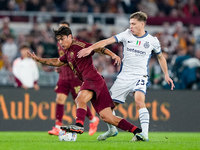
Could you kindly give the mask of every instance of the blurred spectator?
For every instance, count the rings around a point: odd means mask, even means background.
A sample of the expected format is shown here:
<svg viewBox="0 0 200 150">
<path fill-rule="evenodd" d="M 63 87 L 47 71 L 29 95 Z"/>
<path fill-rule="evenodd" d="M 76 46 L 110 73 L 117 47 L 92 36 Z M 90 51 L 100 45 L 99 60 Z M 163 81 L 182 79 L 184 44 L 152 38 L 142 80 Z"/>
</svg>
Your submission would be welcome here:
<svg viewBox="0 0 200 150">
<path fill-rule="evenodd" d="M 3 55 L 2 54 L 3 66 L 1 68 L 1 72 L 12 72 L 12 67 L 10 62 L 7 56 Z"/>
<path fill-rule="evenodd" d="M 6 39 L 8 35 L 12 35 L 14 39 L 14 30 L 13 29 L 9 27 L 10 19 L 9 17 L 4 17 L 2 21 L 3 23 L 2 28 L 0 30 L 0 36 L 1 42 L 4 42 Z"/>
<path fill-rule="evenodd" d="M 12 63 L 18 52 L 18 48 L 16 42 L 15 44 L 14 37 L 11 35 L 7 35 L 7 38 L 5 42 L 2 46 L 2 50 L 3 56 L 4 54 L 7 58 L 8 56 L 8 60 L 11 64 Z"/>
<path fill-rule="evenodd" d="M 40 13 L 37 17 L 37 22 L 40 23 L 46 22 L 50 20 L 51 20 L 51 16 L 47 11 L 46 5 L 45 7 L 44 5 L 40 7 Z"/>
<path fill-rule="evenodd" d="M 22 1 L 23 2 L 18 3 L 19 9 L 19 11 L 26 11 L 27 7 L 26 9 L 26 3 Z"/>
<path fill-rule="evenodd" d="M 176 53 L 175 52 L 175 47 L 177 46 L 177 42 L 176 41 L 172 35 L 169 30 L 171 27 L 169 23 L 170 22 L 164 22 L 162 26 L 163 26 L 163 30 L 161 31 L 163 31 L 160 36 L 161 37 L 158 37 L 159 40 L 161 45 L 161 49 L 166 50 L 164 51 L 170 54 Z"/>
<path fill-rule="evenodd" d="M 9 61 L 7 56 L 3 55 L 1 55 L 0 58 L 0 62 L 4 61 L 3 62 L 3 65 L 0 69 L 0 77 L 1 75 L 0 79 L 0 83 L 4 85 L 12 85 L 14 81 L 12 73 L 12 69 L 11 64 Z"/>
<path fill-rule="evenodd" d="M 40 30 L 38 26 L 38 23 L 36 21 L 33 25 L 33 27 L 30 32 L 29 34 L 33 36 L 39 37 L 40 35 Z"/>
<path fill-rule="evenodd" d="M 148 16 L 151 17 L 157 16 L 157 15 L 159 11 L 157 5 L 154 1 L 155 0 L 140 0 L 142 1 L 138 4 L 138 8 L 139 10 L 144 12 L 147 13 Z"/>
<path fill-rule="evenodd" d="M 44 52 L 43 57 L 46 58 L 55 58 L 59 57 L 57 51 L 57 46 L 55 42 L 55 38 L 52 36 L 48 36 L 44 37 L 43 48 L 44 46 Z"/>
<path fill-rule="evenodd" d="M 36 53 L 35 53 L 37 56 L 42 58 L 44 53 L 44 47 L 42 45 L 38 45 L 36 48 Z M 37 62 L 36 61 L 39 71 L 44 71 L 43 66 L 41 63 Z"/>
<path fill-rule="evenodd" d="M 38 0 L 29 0 L 27 3 L 27 11 L 39 11 L 41 6 L 40 1 Z"/>
<path fill-rule="evenodd" d="M 77 39 L 87 41 L 85 42 L 90 42 L 90 41 L 87 29 L 85 28 L 81 28 L 83 29 L 78 29 L 76 37 Z"/>
<path fill-rule="evenodd" d="M 175 64 L 173 66 L 172 72 L 173 71 L 175 76 L 174 77 L 175 85 L 176 89 L 191 89 L 193 84 L 195 83 L 197 79 L 196 76 L 196 69 L 199 65 L 200 67 L 200 61 L 198 59 L 194 60 L 191 56 L 187 54 L 187 50 L 186 50 L 179 46 L 178 50 L 177 57 L 175 60 Z M 199 62 L 196 61 L 198 60 Z"/>
<path fill-rule="evenodd" d="M 37 66 L 35 61 L 28 57 L 27 52 L 28 51 L 30 51 L 29 45 L 25 44 L 20 47 L 20 49 L 21 57 L 18 58 L 14 60 L 13 65 L 13 74 L 15 78 L 16 83 L 15 86 L 25 88 L 23 89 L 34 88 L 35 90 L 39 90 L 39 84 L 38 86 L 37 82 L 39 78 L 39 74 Z"/>
<path fill-rule="evenodd" d="M 193 17 L 191 16 L 195 17 L 199 16 L 199 12 L 198 8 L 195 3 L 195 0 L 188 0 L 186 4 L 184 5 L 182 10 L 183 10 L 185 17 Z"/>
<path fill-rule="evenodd" d="M 164 75 L 158 62 L 156 58 L 155 59 L 155 55 L 153 55 L 152 59 L 151 57 L 150 63 L 151 65 L 149 66 L 150 70 L 149 75 L 150 73 L 150 80 L 149 78 L 150 83 L 150 87 L 154 89 L 160 89 L 164 87 L 162 86 L 166 86 L 167 83 L 165 82 Z M 171 68 L 169 64 L 169 56 L 167 51 L 163 50 L 162 49 L 162 53 L 166 60 L 168 65 L 168 69 L 170 69 Z M 170 73 L 172 71 L 168 70 L 169 74 L 169 76 L 171 76 Z"/>
<path fill-rule="evenodd" d="M 0 71 L 3 67 L 3 56 L 0 48 Z"/>
<path fill-rule="evenodd" d="M 6 10 L 8 9 L 4 6 L 7 6 L 8 0 L 0 0 L 0 5 L 1 3 L 0 8 L 0 10 Z"/>
<path fill-rule="evenodd" d="M 118 10 L 119 0 L 108 0 L 104 2 L 101 6 L 101 12 L 106 13 L 118 13 Z"/>
<path fill-rule="evenodd" d="M 140 1 L 141 0 L 121 0 L 120 3 L 123 9 L 126 14 L 130 14 L 135 12 L 139 10 L 138 9 L 137 6 Z"/>
<path fill-rule="evenodd" d="M 27 41 L 25 35 L 20 33 L 19 33 L 17 37 L 17 45 L 19 46 L 26 42 Z"/>
<path fill-rule="evenodd" d="M 18 5 L 15 1 L 16 0 L 9 0 L 7 6 L 8 10 L 11 11 L 18 11 L 19 10 L 19 6 Z"/>
<path fill-rule="evenodd" d="M 45 0 L 44 6 L 45 6 L 47 11 L 50 12 L 55 12 L 56 10 L 56 6 L 54 2 L 54 0 Z"/>
</svg>

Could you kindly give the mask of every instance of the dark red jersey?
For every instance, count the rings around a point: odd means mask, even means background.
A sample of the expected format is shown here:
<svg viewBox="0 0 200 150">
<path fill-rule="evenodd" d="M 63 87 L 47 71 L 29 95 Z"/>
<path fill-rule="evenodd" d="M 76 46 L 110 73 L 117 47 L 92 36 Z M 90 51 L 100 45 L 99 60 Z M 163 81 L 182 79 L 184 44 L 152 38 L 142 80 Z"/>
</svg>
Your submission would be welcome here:
<svg viewBox="0 0 200 150">
<path fill-rule="evenodd" d="M 72 80 L 76 79 L 79 80 L 78 77 L 77 77 L 69 66 L 68 64 L 64 66 L 62 66 L 60 67 L 59 80 Z M 60 57 L 64 55 L 66 51 L 67 50 L 65 50 L 61 47 L 59 43 L 57 43 L 58 51 Z"/>
<path fill-rule="evenodd" d="M 108 107 L 114 108 L 115 107 L 113 102 L 108 91 L 106 84 L 104 80 L 101 75 L 97 72 L 97 70 L 94 66 L 92 60 L 92 56 L 94 53 L 94 52 L 89 55 L 85 57 L 79 58 L 77 57 L 77 53 L 82 49 L 91 46 L 91 44 L 87 43 L 86 42 L 74 39 L 71 46 L 70 47 L 63 56 L 58 59 L 63 62 L 68 63 L 74 72 L 83 83 L 80 88 L 80 91 L 85 90 L 91 90 L 95 92 L 95 94 L 91 100 L 92 103 L 97 113 L 98 113 L 102 110 Z"/>
<path fill-rule="evenodd" d="M 71 46 L 70 47 L 62 57 L 60 57 L 60 61 L 68 63 L 69 65 L 80 80 L 84 82 L 86 80 L 88 80 L 90 82 L 101 80 L 102 80 L 102 76 L 97 72 L 97 70 L 93 64 L 92 57 L 92 55 L 95 53 L 91 53 L 89 56 L 80 58 L 77 57 L 77 53 L 82 49 L 90 46 L 93 45 L 86 42 L 80 40 L 74 39 Z M 98 86 L 101 87 L 101 85 Z"/>
</svg>

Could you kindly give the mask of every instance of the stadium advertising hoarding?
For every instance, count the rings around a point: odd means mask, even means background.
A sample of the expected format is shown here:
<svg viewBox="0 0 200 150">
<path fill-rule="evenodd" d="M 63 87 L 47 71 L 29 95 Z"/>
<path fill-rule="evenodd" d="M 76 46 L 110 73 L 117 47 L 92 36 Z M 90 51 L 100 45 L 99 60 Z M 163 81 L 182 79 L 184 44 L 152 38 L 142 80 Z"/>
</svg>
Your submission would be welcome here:
<svg viewBox="0 0 200 150">
<path fill-rule="evenodd" d="M 0 131 L 46 131 L 51 129 L 54 124 L 55 120 L 55 102 L 56 94 L 53 90 L 53 88 L 42 88 L 38 91 L 34 91 L 33 89 L 26 90 L 22 89 L 9 87 L 0 88 L 0 124 Z M 200 132 L 200 121 L 198 116 L 200 113 L 199 107 L 199 103 L 200 91 L 192 91 L 186 90 L 182 91 L 176 90 L 172 91 L 168 90 L 153 90 L 155 91 L 148 90 L 146 98 L 146 105 L 150 113 L 150 131 L 178 131 L 183 132 L 191 131 L 195 132 L 196 131 Z M 125 105 L 119 105 L 116 109 L 116 114 L 126 119 L 132 123 L 140 127 L 139 120 L 139 114 L 136 109 L 134 101 L 132 97 L 128 96 Z M 65 104 L 65 113 L 63 117 L 63 123 L 67 125 L 68 124 L 75 124 L 76 108 L 72 99 L 71 94 L 67 100 Z M 106 131 L 107 127 L 105 123 L 101 120 L 98 127 L 98 131 Z M 89 122 L 87 118 L 85 120 L 85 131 L 88 131 L 89 126 Z M 91 103 L 87 103 L 91 108 L 93 114 L 97 115 L 91 105 Z"/>
</svg>

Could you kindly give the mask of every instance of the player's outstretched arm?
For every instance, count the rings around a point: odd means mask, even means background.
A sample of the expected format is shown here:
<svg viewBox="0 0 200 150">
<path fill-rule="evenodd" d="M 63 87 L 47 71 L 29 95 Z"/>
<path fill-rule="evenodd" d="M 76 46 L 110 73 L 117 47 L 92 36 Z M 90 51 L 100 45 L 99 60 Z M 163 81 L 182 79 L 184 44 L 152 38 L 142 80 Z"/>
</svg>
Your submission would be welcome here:
<svg viewBox="0 0 200 150">
<path fill-rule="evenodd" d="M 38 57 L 33 53 L 35 52 L 32 53 L 28 51 L 27 52 L 29 57 L 30 57 L 34 60 L 43 64 L 51 66 L 59 67 L 64 65 L 65 63 L 60 61 L 59 58 L 42 58 Z"/>
<path fill-rule="evenodd" d="M 78 52 L 78 58 L 85 57 L 87 56 L 95 49 L 101 48 L 107 46 L 105 45 L 109 45 L 116 42 L 116 39 L 113 37 L 103 40 L 100 41 L 94 44 L 87 48 L 85 48 L 83 49 Z"/>
<path fill-rule="evenodd" d="M 172 91 L 174 87 L 175 88 L 173 81 L 169 76 L 168 71 L 167 63 L 166 60 L 162 54 L 163 53 L 161 53 L 157 55 L 158 60 L 163 72 L 165 75 L 165 80 L 170 86 L 171 84 L 171 89 Z"/>
<path fill-rule="evenodd" d="M 121 58 L 114 53 L 108 49 L 103 47 L 104 48 L 98 48 L 94 50 L 94 52 L 99 53 L 106 55 L 108 55 L 113 59 L 115 60 L 114 65 L 117 64 L 117 65 L 121 65 Z"/>
</svg>

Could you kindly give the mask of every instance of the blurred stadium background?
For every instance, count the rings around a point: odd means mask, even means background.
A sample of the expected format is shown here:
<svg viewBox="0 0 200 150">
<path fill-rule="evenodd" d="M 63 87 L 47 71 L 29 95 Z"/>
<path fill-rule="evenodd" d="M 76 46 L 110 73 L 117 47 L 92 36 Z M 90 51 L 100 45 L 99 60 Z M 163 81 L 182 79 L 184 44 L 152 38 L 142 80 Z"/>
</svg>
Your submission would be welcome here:
<svg viewBox="0 0 200 150">
<path fill-rule="evenodd" d="M 200 89 L 200 0 L 42 0 L 0 0 L 0 95 L 4 97 L 0 101 L 2 107 L 4 98 L 8 106 L 10 103 L 11 99 L 5 99 L 9 95 L 9 90 L 13 91 L 14 87 L 14 79 L 12 73 L 12 64 L 14 59 L 20 56 L 19 49 L 20 45 L 25 42 L 29 43 L 31 50 L 41 57 L 58 57 L 56 42 L 53 35 L 52 29 L 58 28 L 59 22 L 64 20 L 70 23 L 70 27 L 74 37 L 93 43 L 119 33 L 129 27 L 129 18 L 130 14 L 140 10 L 146 12 L 148 16 L 146 30 L 151 34 L 155 36 L 160 40 L 162 51 L 167 60 L 170 75 L 173 79 L 176 87 L 174 91 L 187 90 L 186 94 L 190 95 L 192 91 Z M 120 68 L 113 65 L 112 60 L 108 57 L 95 54 L 93 58 L 95 65 L 100 73 L 104 76 L 109 89 L 111 87 Z M 149 71 L 150 76 L 149 83 L 149 90 L 158 90 L 157 92 L 161 93 L 169 87 L 164 80 L 163 74 L 154 54 L 150 60 Z M 38 64 L 40 75 L 38 83 L 41 88 L 40 90 L 48 89 L 48 92 L 52 92 L 58 80 L 58 76 L 53 67 L 45 66 Z M 107 47 L 122 58 L 122 54 L 123 48 L 121 44 L 114 44 Z M 2 116 L 1 121 L 5 121 L 5 112 L 1 111 Z M 51 96 L 48 101 L 54 101 L 55 97 Z M 20 89 L 22 95 L 27 92 Z M 184 96 L 181 99 L 184 105 Z M 18 102 L 17 98 L 12 100 Z M 169 99 L 172 99 L 174 92 Z M 187 107 L 191 103 L 186 103 Z M 52 124 L 53 126 L 53 119 L 51 119 Z M 160 97 L 165 96 L 160 94 Z M 167 105 L 165 107 L 171 107 Z"/>
</svg>

